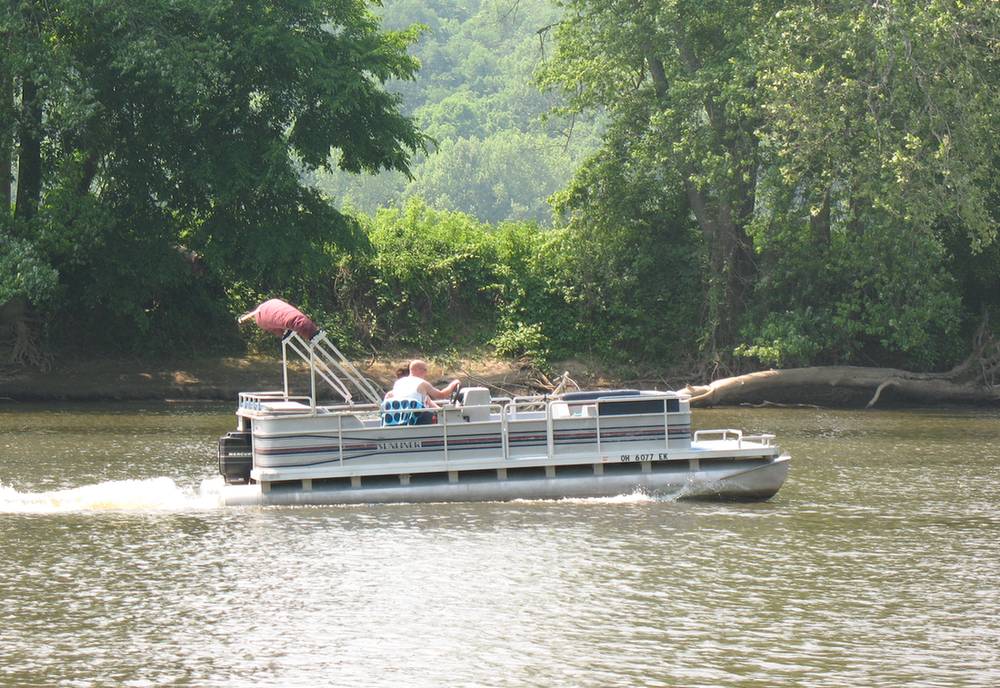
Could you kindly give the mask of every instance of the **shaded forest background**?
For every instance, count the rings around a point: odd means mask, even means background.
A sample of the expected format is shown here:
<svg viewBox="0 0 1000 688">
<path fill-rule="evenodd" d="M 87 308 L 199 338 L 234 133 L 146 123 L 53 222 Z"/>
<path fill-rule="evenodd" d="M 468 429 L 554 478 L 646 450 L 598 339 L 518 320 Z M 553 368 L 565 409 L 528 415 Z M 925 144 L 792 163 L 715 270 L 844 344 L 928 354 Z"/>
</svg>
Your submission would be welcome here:
<svg viewBox="0 0 1000 688">
<path fill-rule="evenodd" d="M 0 9 L 0 183 L 0 285 L 0 353 L 13 362 L 40 365 L 54 357 L 228 354 L 271 344 L 237 331 L 233 316 L 275 295 L 300 305 L 353 354 L 418 349 L 432 354 L 478 351 L 545 364 L 576 357 L 633 368 L 699 367 L 710 371 L 839 364 L 945 370 L 966 356 L 977 328 L 1000 317 L 1000 249 L 996 240 L 1000 154 L 1000 9 L 992 2 L 647 2 L 608 0 L 386 0 L 380 7 L 358 0 L 301 0 L 295 3 L 152 0 L 148 3 L 20 0 Z"/>
</svg>

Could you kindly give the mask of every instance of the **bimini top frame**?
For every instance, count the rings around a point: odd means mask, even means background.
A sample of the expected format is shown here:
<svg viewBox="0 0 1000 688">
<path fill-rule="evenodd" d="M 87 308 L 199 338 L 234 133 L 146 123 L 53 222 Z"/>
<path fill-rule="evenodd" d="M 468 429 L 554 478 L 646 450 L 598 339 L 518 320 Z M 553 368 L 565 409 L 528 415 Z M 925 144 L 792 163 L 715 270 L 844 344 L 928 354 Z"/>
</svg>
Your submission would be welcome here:
<svg viewBox="0 0 1000 688">
<path fill-rule="evenodd" d="M 382 390 L 353 366 L 335 345 L 330 341 L 325 332 L 321 330 L 308 341 L 294 331 L 290 331 L 282 340 L 283 393 L 286 401 L 290 398 L 288 367 L 290 351 L 308 365 L 310 377 L 310 408 L 315 411 L 317 376 L 325 382 L 350 405 L 358 403 L 379 405 L 383 398 Z M 355 402 L 355 392 L 360 400 Z"/>
</svg>

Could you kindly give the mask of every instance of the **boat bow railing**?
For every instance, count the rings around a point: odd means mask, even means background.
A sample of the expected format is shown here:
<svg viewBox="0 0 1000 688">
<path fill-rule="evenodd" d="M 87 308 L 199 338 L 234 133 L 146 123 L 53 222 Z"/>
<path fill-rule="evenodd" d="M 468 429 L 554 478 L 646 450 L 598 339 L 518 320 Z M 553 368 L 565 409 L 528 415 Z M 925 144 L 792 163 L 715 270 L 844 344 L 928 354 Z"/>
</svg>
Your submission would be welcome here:
<svg viewBox="0 0 1000 688">
<path fill-rule="evenodd" d="M 707 429 L 696 431 L 693 436 L 692 442 L 697 443 L 704 440 L 707 437 L 712 437 L 714 441 L 730 441 L 735 440 L 737 443 L 737 448 L 742 448 L 744 441 L 756 443 L 767 447 L 771 447 L 776 435 L 772 434 L 744 435 L 742 431 L 737 429 Z"/>
</svg>

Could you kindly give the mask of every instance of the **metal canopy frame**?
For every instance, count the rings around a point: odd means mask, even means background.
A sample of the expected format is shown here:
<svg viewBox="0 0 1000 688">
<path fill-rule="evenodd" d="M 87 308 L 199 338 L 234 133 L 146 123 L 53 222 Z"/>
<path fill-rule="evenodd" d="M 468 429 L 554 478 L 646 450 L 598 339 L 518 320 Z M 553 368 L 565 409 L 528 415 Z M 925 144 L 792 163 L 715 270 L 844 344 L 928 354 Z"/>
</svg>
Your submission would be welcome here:
<svg viewBox="0 0 1000 688">
<path fill-rule="evenodd" d="M 317 375 L 350 405 L 355 405 L 353 389 L 366 404 L 380 404 L 383 398 L 383 392 L 377 385 L 363 375 L 328 338 L 325 331 L 321 331 L 308 341 L 293 331 L 282 339 L 283 389 L 286 401 L 290 395 L 288 377 L 288 354 L 289 350 L 309 366 L 310 382 L 310 405 L 314 410 L 316 405 L 316 381 Z"/>
</svg>

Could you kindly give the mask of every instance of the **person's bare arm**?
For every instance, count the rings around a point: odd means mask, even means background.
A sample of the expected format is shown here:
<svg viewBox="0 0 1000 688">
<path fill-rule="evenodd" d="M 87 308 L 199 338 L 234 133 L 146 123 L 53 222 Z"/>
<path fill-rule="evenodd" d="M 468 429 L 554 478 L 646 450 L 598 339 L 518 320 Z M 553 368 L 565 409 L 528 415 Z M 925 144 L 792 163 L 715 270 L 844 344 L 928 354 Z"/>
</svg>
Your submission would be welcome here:
<svg viewBox="0 0 1000 688">
<path fill-rule="evenodd" d="M 425 381 L 420 387 L 420 391 L 427 396 L 432 399 L 440 400 L 449 398 L 453 392 L 457 389 L 460 383 L 456 378 L 443 389 L 439 390 L 429 383 Z"/>
</svg>

